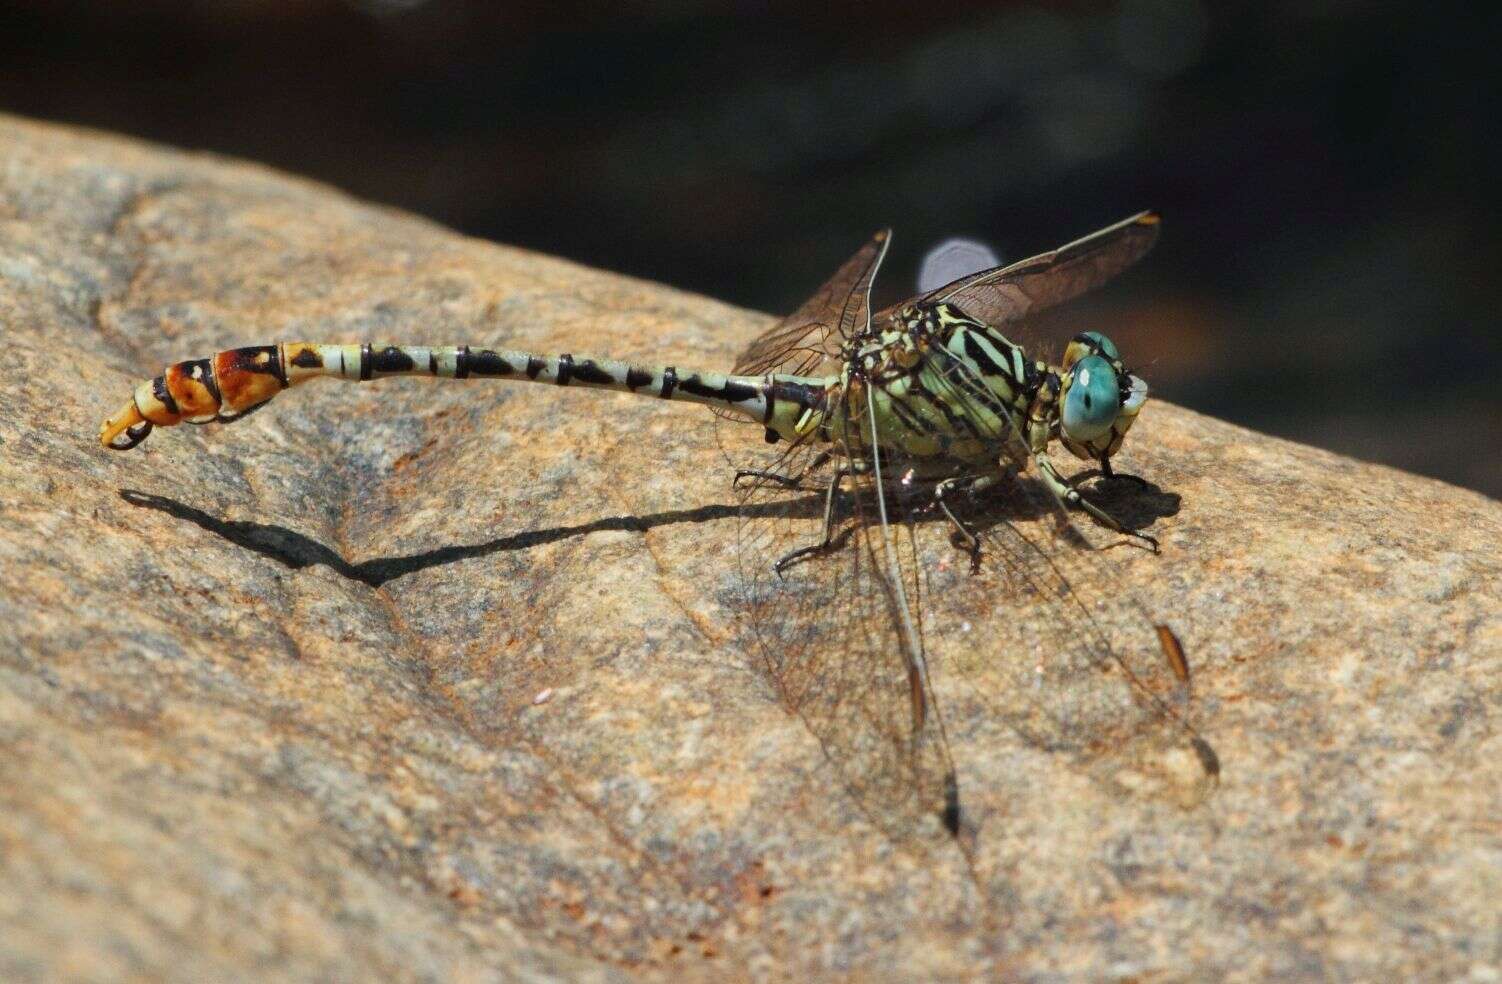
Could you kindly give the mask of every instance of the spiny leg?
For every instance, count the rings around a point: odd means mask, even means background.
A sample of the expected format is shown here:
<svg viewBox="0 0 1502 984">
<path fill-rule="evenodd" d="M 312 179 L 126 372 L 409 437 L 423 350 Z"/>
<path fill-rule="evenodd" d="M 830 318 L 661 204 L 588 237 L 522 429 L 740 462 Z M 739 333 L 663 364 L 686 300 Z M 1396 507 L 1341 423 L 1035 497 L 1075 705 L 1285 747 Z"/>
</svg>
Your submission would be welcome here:
<svg viewBox="0 0 1502 984">
<path fill-rule="evenodd" d="M 972 494 L 994 486 L 999 479 L 998 475 L 950 477 L 938 483 L 934 491 L 934 499 L 954 529 L 951 541 L 954 546 L 970 555 L 972 573 L 978 573 L 981 559 L 980 540 L 952 511 L 946 501 L 946 495 L 963 487 Z"/>
<path fill-rule="evenodd" d="M 769 481 L 784 488 L 800 491 L 806 490 L 802 483 L 808 474 L 818 469 L 832 458 L 832 452 L 826 450 L 820 452 L 795 475 L 790 476 L 767 470 L 751 469 L 742 469 L 737 471 L 732 484 L 732 488 L 738 488 L 742 478 L 751 478 Z"/>
<path fill-rule="evenodd" d="M 1155 554 L 1159 552 L 1159 544 L 1155 537 L 1126 527 L 1111 515 L 1080 495 L 1077 489 L 1060 475 L 1047 455 L 1039 453 L 1034 455 L 1045 484 L 1067 505 L 1081 508 L 1103 525 L 1117 533 L 1143 541 Z"/>
<path fill-rule="evenodd" d="M 825 505 L 823 517 L 823 534 L 819 543 L 793 550 L 779 559 L 774 565 L 774 570 L 780 577 L 788 566 L 802 558 L 827 551 L 834 541 L 834 501 L 841 481 L 852 473 L 849 468 L 842 466 L 834 472 L 826 489 Z"/>
</svg>

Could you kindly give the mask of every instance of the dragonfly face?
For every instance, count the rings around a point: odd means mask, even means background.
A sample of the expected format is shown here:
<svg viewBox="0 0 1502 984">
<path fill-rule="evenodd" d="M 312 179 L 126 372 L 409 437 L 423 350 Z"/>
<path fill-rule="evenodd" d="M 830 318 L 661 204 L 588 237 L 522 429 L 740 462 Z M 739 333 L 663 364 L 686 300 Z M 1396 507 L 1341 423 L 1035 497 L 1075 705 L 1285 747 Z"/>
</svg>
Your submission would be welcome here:
<svg viewBox="0 0 1502 984">
<path fill-rule="evenodd" d="M 1103 461 L 1117 452 L 1148 395 L 1146 382 L 1125 370 L 1115 344 L 1104 335 L 1094 331 L 1082 333 L 1072 340 L 1065 353 L 1060 395 L 1060 439 L 1071 452 L 1082 459 Z"/>
</svg>

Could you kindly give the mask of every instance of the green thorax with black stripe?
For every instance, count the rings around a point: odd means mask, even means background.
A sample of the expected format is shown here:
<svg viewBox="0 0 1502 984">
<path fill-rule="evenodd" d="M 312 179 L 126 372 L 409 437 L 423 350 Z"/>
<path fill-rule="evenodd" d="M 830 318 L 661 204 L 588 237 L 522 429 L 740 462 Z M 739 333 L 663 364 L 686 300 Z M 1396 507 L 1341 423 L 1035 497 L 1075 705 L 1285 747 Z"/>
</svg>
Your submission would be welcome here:
<svg viewBox="0 0 1502 984">
<path fill-rule="evenodd" d="M 1030 413 L 1041 391 L 1058 386 L 1058 376 L 1047 364 L 1033 360 L 995 329 L 973 319 L 949 304 L 907 308 L 896 313 L 885 325 L 852 339 L 842 354 L 843 367 L 840 376 L 816 382 L 805 377 L 778 377 L 779 382 L 803 386 L 821 383 L 827 398 L 819 405 L 804 409 L 793 420 L 794 404 L 774 408 L 769 427 L 780 437 L 793 439 L 813 433 L 817 439 L 842 442 L 856 452 L 872 444 L 872 433 L 884 456 L 912 459 L 922 473 L 942 474 L 996 461 L 999 452 L 1015 446 L 1018 453 L 1049 437 L 1050 420 L 1030 421 Z"/>
</svg>

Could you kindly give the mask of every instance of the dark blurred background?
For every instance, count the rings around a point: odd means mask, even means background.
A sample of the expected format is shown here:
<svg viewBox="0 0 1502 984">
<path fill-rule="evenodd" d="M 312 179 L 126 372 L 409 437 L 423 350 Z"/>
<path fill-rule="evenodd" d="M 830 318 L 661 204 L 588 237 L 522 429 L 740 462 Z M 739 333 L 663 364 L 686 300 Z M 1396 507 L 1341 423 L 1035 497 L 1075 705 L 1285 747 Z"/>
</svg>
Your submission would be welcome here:
<svg viewBox="0 0 1502 984">
<path fill-rule="evenodd" d="M 1147 206 L 1165 213 L 1165 235 L 1154 256 L 1112 288 L 1070 309 L 1072 322 L 1110 332 L 1161 396 L 1222 418 L 1502 495 L 1502 334 L 1499 329 L 1497 62 L 1502 33 L 1498 6 L 1338 2 L 860 3 L 765 5 L 680 1 L 523 5 L 446 0 L 134 0 L 130 3 L 0 0 L 0 108 L 253 158 L 428 215 L 466 232 L 677 285 L 771 312 L 790 309 L 879 225 L 895 225 L 898 237 L 884 285 L 890 299 L 909 292 L 925 248 L 956 233 L 984 239 L 1007 260 L 1044 250 Z"/>
</svg>

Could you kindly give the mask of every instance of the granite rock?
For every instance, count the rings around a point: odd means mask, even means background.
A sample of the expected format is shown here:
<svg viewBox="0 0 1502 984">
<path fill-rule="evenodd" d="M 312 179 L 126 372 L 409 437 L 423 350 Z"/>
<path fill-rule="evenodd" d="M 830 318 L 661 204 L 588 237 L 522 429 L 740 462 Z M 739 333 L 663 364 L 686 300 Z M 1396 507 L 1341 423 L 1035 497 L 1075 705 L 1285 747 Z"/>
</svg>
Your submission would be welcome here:
<svg viewBox="0 0 1502 984">
<path fill-rule="evenodd" d="M 768 316 L 454 233 L 260 167 L 0 117 L 0 320 L 6 341 L 0 420 L 0 974 L 9 980 L 156 978 L 609 979 L 856 978 L 1496 980 L 1502 969 L 1502 506 L 1477 494 L 1266 437 L 1156 401 L 1136 425 L 1123 458 L 1175 505 L 1149 518 L 1163 553 L 1112 552 L 1145 606 L 1167 615 L 1192 657 L 1199 725 L 1223 762 L 1218 789 L 1191 807 L 1118 794 L 1039 748 L 957 747 L 977 820 L 971 861 L 943 837 L 921 851 L 892 845 L 855 810 L 816 743 L 747 661 L 728 594 L 737 524 L 724 439 L 703 410 L 614 394 L 420 379 L 304 386 L 236 425 L 162 430 L 130 455 L 99 448 L 98 423 L 167 363 L 238 345 L 289 339 L 466 343 L 725 367 Z"/>
</svg>

